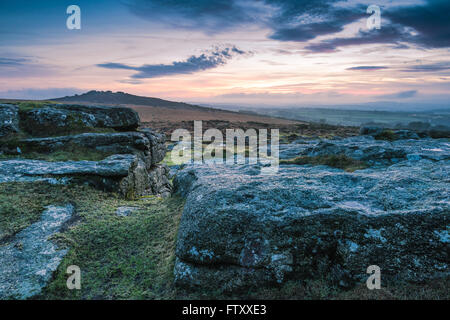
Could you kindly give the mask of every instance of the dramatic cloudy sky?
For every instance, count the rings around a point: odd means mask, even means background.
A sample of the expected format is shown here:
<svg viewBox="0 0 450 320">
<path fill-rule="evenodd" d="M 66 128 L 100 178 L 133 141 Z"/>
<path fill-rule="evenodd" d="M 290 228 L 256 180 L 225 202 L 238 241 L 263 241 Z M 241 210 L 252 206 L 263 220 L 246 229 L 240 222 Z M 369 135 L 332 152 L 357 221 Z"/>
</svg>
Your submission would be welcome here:
<svg viewBox="0 0 450 320">
<path fill-rule="evenodd" d="M 418 102 L 446 102 L 450 97 L 450 0 L 370 0 L 366 1 L 300 0 L 73 0 L 44 1 L 0 0 L 0 96 L 12 98 L 47 98 L 67 95 L 93 89 L 118 91 L 182 101 L 267 104 L 329 104 L 377 101 Z M 81 8 L 81 30 L 68 30 L 66 26 L 66 8 L 74 3 Z M 365 12 L 370 4 L 381 7 L 381 29 L 368 30 L 366 22 L 370 15 Z"/>
</svg>

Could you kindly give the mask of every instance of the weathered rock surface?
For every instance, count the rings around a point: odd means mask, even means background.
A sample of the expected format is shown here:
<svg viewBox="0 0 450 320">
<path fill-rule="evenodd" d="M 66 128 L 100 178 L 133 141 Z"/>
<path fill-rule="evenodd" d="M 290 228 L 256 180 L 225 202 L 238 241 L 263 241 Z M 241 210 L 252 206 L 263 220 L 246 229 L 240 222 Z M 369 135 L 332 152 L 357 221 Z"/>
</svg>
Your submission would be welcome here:
<svg viewBox="0 0 450 320">
<path fill-rule="evenodd" d="M 65 132 L 70 128 L 80 129 L 92 127 L 103 128 L 109 128 L 121 131 L 134 131 L 139 125 L 139 116 L 134 110 L 122 107 L 96 106 L 66 105 L 50 105 L 45 107 L 34 109 L 24 113 L 21 116 L 21 126 L 28 132 L 33 135 L 44 136 L 61 132 Z"/>
<path fill-rule="evenodd" d="M 167 195 L 167 191 L 171 189 L 170 183 L 162 178 L 158 179 L 158 184 L 154 184 L 155 175 L 159 177 L 161 169 L 158 165 L 148 170 L 146 165 L 138 156 L 127 154 L 125 155 L 115 155 L 107 158 L 101 161 L 79 161 L 51 162 L 35 160 L 14 160 L 0 161 L 0 182 L 45 180 L 56 183 L 66 183 L 70 182 L 81 183 L 87 183 L 102 190 L 109 191 L 115 191 L 126 197 L 131 197 L 150 194 L 162 194 Z"/>
<path fill-rule="evenodd" d="M 61 228 L 72 216 L 74 209 L 70 204 L 63 207 L 55 206 L 48 206 L 43 213 L 40 220 L 18 233 L 11 242 L 0 247 L 0 299 L 25 299 L 40 293 L 42 289 L 47 283 L 51 279 L 52 275 L 67 252 L 67 249 L 59 249 L 49 238 L 54 234 L 60 231 Z"/>
<path fill-rule="evenodd" d="M 168 166 L 164 164 L 155 165 L 149 173 L 149 177 L 150 185 L 152 192 L 152 194 L 157 194 L 163 197 L 169 197 L 172 191 L 172 186 L 169 180 L 169 174 L 170 170 Z"/>
<path fill-rule="evenodd" d="M 385 132 L 389 132 L 394 140 L 413 139 L 420 139 L 420 137 L 427 137 L 430 135 L 425 131 L 421 131 L 419 137 L 419 134 L 413 131 L 404 129 L 402 130 L 394 130 L 386 128 L 374 126 L 368 126 L 364 125 L 360 127 L 360 134 L 363 135 L 367 135 L 375 137 L 380 136 Z"/>
<path fill-rule="evenodd" d="M 19 130 L 19 125 L 18 108 L 12 105 L 6 104 L 0 104 L 0 138 L 7 136 L 10 134 L 17 133 Z"/>
<path fill-rule="evenodd" d="M 25 139 L 20 142 L 21 147 L 26 151 L 52 152 L 65 149 L 72 146 L 76 146 L 95 150 L 112 154 L 136 154 L 145 162 L 147 169 L 163 160 L 166 152 L 165 140 L 165 136 L 149 129 L 145 129 L 138 132 L 104 133 L 86 133 L 77 135 L 54 137 Z"/>
<path fill-rule="evenodd" d="M 285 159 L 294 158 L 298 156 L 310 156 L 333 155 L 344 154 L 354 159 L 364 161 L 373 166 L 384 166 L 410 159 L 427 159 L 435 161 L 450 159 L 450 146 L 445 139 L 439 140 L 434 139 L 408 140 L 400 140 L 391 142 L 380 140 L 376 140 L 372 137 L 368 136 L 360 136 L 343 139 L 325 140 L 317 140 L 313 141 L 303 140 L 299 140 L 291 144 L 280 146 L 280 158 Z"/>
<path fill-rule="evenodd" d="M 131 109 L 119 107 L 68 105 L 51 105 L 20 113 L 20 122 L 18 115 L 18 108 L 14 106 L 4 105 L 0 109 L 0 114 L 3 124 L 0 128 L 0 134 L 9 131 L 19 130 L 19 126 L 26 131 L 40 138 L 31 138 L 18 141 L 10 139 L 0 146 L 0 153 L 19 156 L 23 153 L 30 154 L 34 152 L 43 154 L 59 151 L 67 151 L 71 152 L 79 148 L 83 150 L 89 149 L 104 153 L 106 158 L 107 154 L 115 155 L 99 162 L 74 161 L 62 162 L 35 162 L 27 160 L 13 160 L 13 162 L 4 162 L 0 164 L 0 181 L 5 181 L 33 179 L 43 179 L 55 182 L 63 182 L 72 181 L 81 183 L 85 182 L 103 190 L 114 191 L 128 197 L 151 194 L 166 196 L 170 195 L 171 187 L 168 177 L 168 169 L 163 165 L 158 165 L 164 158 L 166 153 L 165 136 L 149 129 L 144 129 L 140 131 L 107 133 L 85 133 L 76 135 L 52 136 L 61 132 L 79 131 L 91 127 L 110 128 L 121 131 L 138 129 L 139 117 L 137 113 Z"/>
<path fill-rule="evenodd" d="M 273 283 L 282 283 L 288 279 L 323 278 L 344 287 L 367 279 L 366 268 L 371 265 L 379 265 L 383 279 L 419 281 L 426 279 L 449 276 L 450 188 L 450 144 L 445 140 L 404 140 L 384 145 L 385 141 L 375 141 L 367 136 L 348 139 L 299 143 L 281 149 L 290 156 L 297 147 L 299 154 L 321 153 L 320 147 L 329 152 L 343 151 L 379 162 L 379 166 L 350 173 L 324 166 L 299 165 L 281 166 L 277 175 L 260 175 L 260 166 L 190 165 L 178 172 L 174 182 L 177 192 L 187 198 L 179 230 L 176 252 L 175 281 L 181 287 L 230 291 Z M 397 163 L 379 161 L 386 152 L 372 152 L 372 143 L 389 152 L 399 159 Z"/>
</svg>

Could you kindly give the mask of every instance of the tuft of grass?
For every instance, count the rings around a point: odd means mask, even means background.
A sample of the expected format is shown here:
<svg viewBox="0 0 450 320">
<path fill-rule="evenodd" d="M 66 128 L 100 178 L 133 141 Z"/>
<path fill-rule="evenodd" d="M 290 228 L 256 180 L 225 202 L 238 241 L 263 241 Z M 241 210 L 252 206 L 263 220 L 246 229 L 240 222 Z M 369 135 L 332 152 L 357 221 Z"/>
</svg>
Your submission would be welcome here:
<svg viewBox="0 0 450 320">
<path fill-rule="evenodd" d="M 397 140 L 397 137 L 393 130 L 383 130 L 382 132 L 374 136 L 375 139 L 378 140 L 394 141 Z"/>
<path fill-rule="evenodd" d="M 38 109 L 56 103 L 49 101 L 25 101 L 15 104 L 17 105 L 19 109 L 19 113 L 24 113 L 30 111 L 34 109 Z"/>
<path fill-rule="evenodd" d="M 162 163 L 166 164 L 169 167 L 174 166 L 177 164 L 172 161 L 171 153 L 173 151 L 170 151 L 166 152 L 165 158 L 162 161 Z"/>
<path fill-rule="evenodd" d="M 220 154 L 222 154 L 222 158 L 224 162 L 227 160 L 227 152 L 229 152 L 233 157 L 237 155 L 241 155 L 247 159 L 251 156 L 258 155 L 257 150 L 251 148 L 247 145 L 243 148 L 236 148 L 238 147 L 230 148 L 220 148 L 220 147 L 216 150 L 211 152 L 209 155 L 209 152 L 205 152 L 206 146 L 210 143 L 204 143 L 202 150 L 203 154 L 203 159 L 206 160 L 216 156 L 216 151 Z M 172 154 L 173 150 L 167 152 L 165 157 L 162 162 L 170 167 L 176 165 L 172 160 Z M 186 150 L 182 152 L 190 152 L 193 154 L 194 150 L 192 147 L 191 151 Z M 221 159 L 218 155 L 216 159 Z M 186 161 L 189 162 L 190 160 Z"/>
<path fill-rule="evenodd" d="M 302 156 L 294 158 L 295 159 L 280 160 L 280 164 L 297 165 L 304 165 L 308 164 L 315 165 L 325 165 L 336 168 L 345 170 L 351 172 L 367 168 L 368 166 L 365 162 L 354 159 L 343 154 L 338 155 L 328 155 L 309 157 L 311 156 Z"/>
</svg>

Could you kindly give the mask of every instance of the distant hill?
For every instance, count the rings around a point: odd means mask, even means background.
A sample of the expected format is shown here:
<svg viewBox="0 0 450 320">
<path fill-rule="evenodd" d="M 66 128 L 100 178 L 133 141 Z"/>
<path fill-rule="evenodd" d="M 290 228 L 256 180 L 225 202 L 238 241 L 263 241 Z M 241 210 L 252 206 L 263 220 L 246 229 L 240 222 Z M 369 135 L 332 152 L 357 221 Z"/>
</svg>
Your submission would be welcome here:
<svg viewBox="0 0 450 320">
<path fill-rule="evenodd" d="M 63 97 L 61 98 L 51 99 L 51 101 L 62 102 L 68 102 L 72 103 L 76 102 L 81 103 L 114 104 L 117 105 L 134 105 L 158 107 L 162 107 L 170 109 L 195 110 L 202 111 L 213 109 L 211 108 L 198 106 L 180 102 L 176 102 L 150 97 L 138 96 L 122 92 L 102 91 L 97 91 L 93 90 L 83 94 Z"/>
<path fill-rule="evenodd" d="M 239 112 L 217 109 L 219 108 L 204 107 L 180 102 L 176 102 L 150 97 L 138 96 L 122 92 L 102 91 L 90 91 L 83 94 L 52 99 L 50 101 L 61 103 L 78 104 L 119 105 L 128 107 L 138 112 L 142 123 L 145 123 L 155 129 L 160 129 L 163 131 L 170 133 L 173 128 L 184 128 L 186 125 L 186 121 L 191 122 L 195 120 L 210 121 L 218 121 L 234 123 L 263 124 L 261 127 L 266 128 L 266 125 L 277 127 L 281 125 L 292 125 L 300 122 L 293 120 L 287 120 L 265 115 L 260 115 L 250 112 Z"/>
</svg>

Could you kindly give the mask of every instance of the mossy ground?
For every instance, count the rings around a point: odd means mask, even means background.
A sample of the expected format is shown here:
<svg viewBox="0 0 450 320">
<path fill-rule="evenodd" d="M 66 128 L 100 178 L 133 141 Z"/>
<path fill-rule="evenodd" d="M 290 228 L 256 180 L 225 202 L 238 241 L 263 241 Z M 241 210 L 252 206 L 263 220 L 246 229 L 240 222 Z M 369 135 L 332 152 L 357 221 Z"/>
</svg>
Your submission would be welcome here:
<svg viewBox="0 0 450 320">
<path fill-rule="evenodd" d="M 176 235 L 184 201 L 176 197 L 164 200 L 156 197 L 148 197 L 135 201 L 126 201 L 111 193 L 105 193 L 86 186 L 63 186 L 44 183 L 0 183 L 0 230 L 7 230 L 10 236 L 38 220 L 45 206 L 52 204 L 72 203 L 76 209 L 76 222 L 61 233 L 52 238 L 61 246 L 70 248 L 68 253 L 55 273 L 54 278 L 40 295 L 34 298 L 43 299 L 168 299 L 176 297 L 173 282 L 173 270 Z M 82 290 L 68 290 L 66 286 L 67 275 L 66 268 L 70 265 L 78 265 L 82 270 Z M 118 217 L 115 212 L 120 205 L 139 208 L 127 217 Z"/>
<path fill-rule="evenodd" d="M 40 184 L 5 183 L 1 183 L 0 186 L 0 243 L 1 243 L 39 219 L 44 207 L 53 203 L 54 199 L 53 195 L 48 195 L 40 188 Z"/>
<path fill-rule="evenodd" d="M 204 142 L 202 146 L 203 158 L 204 161 L 210 160 L 214 158 L 216 161 L 226 163 L 227 159 L 231 155 L 232 159 L 235 159 L 236 156 L 240 156 L 244 158 L 246 162 L 250 158 L 271 158 L 264 154 L 258 152 L 258 149 L 252 149 L 247 145 L 244 147 L 240 147 L 234 146 L 234 148 L 218 147 L 217 150 L 205 150 L 210 144 L 210 142 Z M 162 162 L 170 167 L 177 165 L 172 158 L 173 150 L 166 153 L 165 157 Z M 189 163 L 194 154 L 194 149 L 192 148 L 190 152 L 190 155 L 186 161 L 181 164 Z M 179 156 L 182 157 L 184 152 L 188 152 L 190 151 L 182 151 Z M 216 158 L 216 152 L 218 153 Z M 175 155 L 174 153 L 174 158 L 176 159 Z M 222 159 L 223 161 L 218 160 Z"/>
<path fill-rule="evenodd" d="M 173 273 L 177 232 L 184 201 L 177 197 L 162 199 L 151 196 L 132 201 L 120 199 L 117 195 L 99 191 L 87 186 L 53 185 L 41 182 L 33 183 L 0 183 L 0 230 L 5 231 L 11 236 L 38 220 L 45 206 L 52 204 L 61 204 L 72 203 L 76 209 L 75 219 L 57 235 L 53 236 L 53 240 L 61 247 L 68 247 L 69 251 L 58 268 L 50 282 L 40 295 L 33 299 L 308 299 L 449 299 L 449 279 L 445 279 L 416 284 L 406 283 L 382 283 L 382 289 L 369 291 L 363 283 L 345 291 L 321 280 L 289 281 L 282 286 L 254 289 L 247 292 L 231 295 L 203 292 L 188 292 L 175 288 Z M 66 285 L 67 277 L 66 270 L 69 265 L 78 265 L 81 270 L 81 290 L 69 290 Z M 120 205 L 138 208 L 127 217 L 118 217 L 115 212 Z"/>
<path fill-rule="evenodd" d="M 50 299 L 167 299 L 175 298 L 175 291 L 173 283 L 173 272 L 176 235 L 182 207 L 182 200 L 175 198 L 164 200 L 153 198 L 139 203 L 112 199 L 108 201 L 103 201 L 101 206 L 93 206 L 87 203 L 78 207 L 78 212 L 82 220 L 79 224 L 64 234 L 60 236 L 61 241 L 70 244 L 71 249 L 58 269 L 54 280 L 44 291 L 41 298 Z M 65 271 L 68 265 L 78 265 L 82 272 L 82 290 L 67 290 L 66 284 L 67 276 Z M 120 204 L 131 206 L 138 205 L 140 209 L 127 217 L 117 217 L 115 211 Z"/>
<path fill-rule="evenodd" d="M 358 170 L 367 168 L 368 166 L 365 162 L 357 160 L 342 154 L 343 155 L 328 155 L 311 157 L 309 156 L 302 156 L 294 158 L 295 159 L 280 160 L 280 164 L 286 164 L 304 165 L 308 164 L 315 165 L 325 165 L 336 168 L 345 170 L 351 172 Z"/>
</svg>

